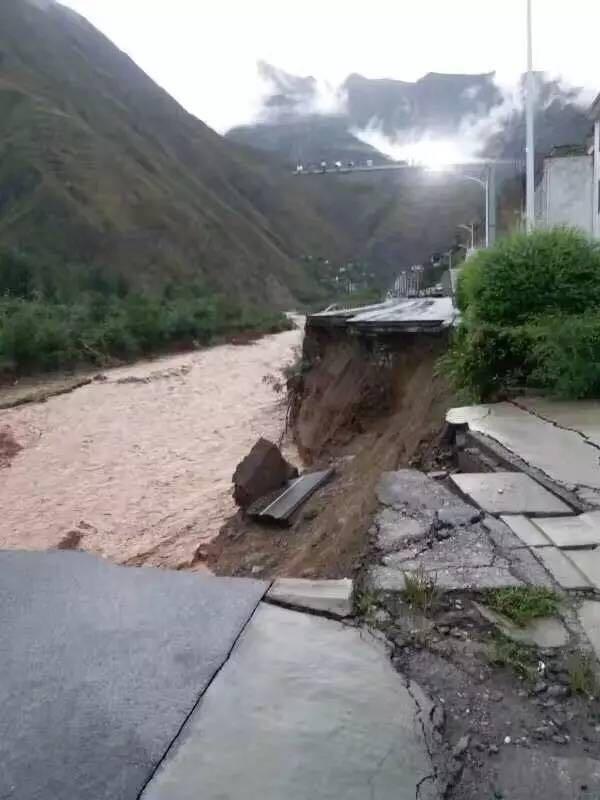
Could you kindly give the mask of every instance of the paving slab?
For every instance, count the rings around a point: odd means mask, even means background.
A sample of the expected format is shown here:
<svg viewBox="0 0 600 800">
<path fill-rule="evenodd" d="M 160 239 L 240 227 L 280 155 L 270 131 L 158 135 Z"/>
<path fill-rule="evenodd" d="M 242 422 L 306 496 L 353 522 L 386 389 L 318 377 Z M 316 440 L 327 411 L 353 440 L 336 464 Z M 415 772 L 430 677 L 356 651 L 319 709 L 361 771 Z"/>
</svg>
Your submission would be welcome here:
<svg viewBox="0 0 600 800">
<path fill-rule="evenodd" d="M 520 543 L 529 547 L 534 547 L 547 546 L 551 544 L 550 540 L 543 533 L 538 526 L 537 523 L 521 514 L 505 515 L 501 516 L 501 520 L 513 531 L 518 538 Z"/>
<path fill-rule="evenodd" d="M 142 796 L 142 800 L 283 800 L 415 800 L 417 785 L 433 773 L 421 726 L 426 722 L 402 678 L 395 672 L 387 654 L 361 635 L 360 630 L 332 621 L 262 603 L 230 657 L 191 716 L 177 742 Z"/>
<path fill-rule="evenodd" d="M 353 610 L 352 603 L 353 581 L 347 578 L 338 580 L 316 580 L 285 578 L 280 578 L 275 580 L 273 584 L 267 593 L 266 599 L 274 603 L 299 609 L 322 613 L 339 618 L 344 618 L 350 616 Z"/>
<path fill-rule="evenodd" d="M 600 659 L 600 602 L 590 601 L 583 602 L 578 611 L 578 618 L 591 644 L 598 659 Z"/>
<path fill-rule="evenodd" d="M 564 757 L 551 754 L 547 748 L 501 746 L 499 752 L 494 758 L 495 769 L 492 775 L 481 784 L 479 797 L 483 800 L 497 798 L 507 800 L 596 800 L 600 795 L 600 761 L 584 756 Z"/>
<path fill-rule="evenodd" d="M 0 661 L 3 670 L 0 685 L 0 797 L 22 800 L 135 800 L 196 702 L 224 660 L 267 587 L 263 582 L 153 569 L 119 567 L 80 551 L 27 552 L 0 552 Z"/>
<path fill-rule="evenodd" d="M 404 511 L 410 516 L 417 515 L 421 513 L 429 514 L 443 510 L 454 512 L 456 524 L 467 524 L 471 521 L 476 521 L 480 516 L 479 510 L 472 507 L 438 481 L 431 479 L 424 473 L 411 469 L 403 469 L 395 471 L 383 473 L 378 483 L 376 490 L 377 498 L 382 505 L 388 506 Z"/>
<path fill-rule="evenodd" d="M 526 584 L 554 589 L 556 584 L 539 558 L 539 548 L 530 549 L 525 547 L 510 550 L 506 555 L 510 563 L 510 568 L 512 573 Z"/>
<path fill-rule="evenodd" d="M 407 543 L 419 540 L 427 536 L 433 528 L 435 517 L 434 512 L 420 513 L 412 517 L 403 512 L 390 507 L 384 507 L 376 516 L 374 522 L 376 530 L 376 547 L 384 553 L 391 553 L 404 547 Z"/>
<path fill-rule="evenodd" d="M 569 557 L 559 549 L 554 547 L 536 548 L 536 554 L 553 577 L 558 584 L 563 588 L 569 590 L 588 590 L 592 588 L 591 583 L 577 567 Z"/>
<path fill-rule="evenodd" d="M 520 514 L 535 516 L 567 515 L 573 512 L 566 504 L 535 481 L 528 475 L 518 472 L 497 472 L 493 473 L 455 473 L 449 477 L 461 492 L 486 512 L 497 515 Z"/>
<path fill-rule="evenodd" d="M 451 409 L 447 415 L 447 422 L 456 425 L 468 425 L 469 429 L 492 438 L 531 466 L 539 469 L 555 481 L 565 486 L 584 486 L 600 489 L 600 467 L 597 450 L 578 433 L 558 426 L 512 403 L 505 402 L 484 406 L 474 406 Z"/>
<path fill-rule="evenodd" d="M 504 635 L 513 640 L 531 646 L 536 646 L 542 648 L 555 648 L 564 647 L 569 641 L 569 633 L 561 620 L 555 617 L 540 618 L 532 620 L 525 626 L 518 626 L 505 616 L 494 611 L 483 604 L 474 603 L 482 616 L 501 630 Z"/>
<path fill-rule="evenodd" d="M 555 546 L 565 549 L 569 548 L 592 547 L 600 545 L 600 512 L 589 512 L 578 516 L 564 517 L 538 518 L 534 523 Z"/>
<path fill-rule="evenodd" d="M 567 554 L 569 559 L 588 580 L 594 589 L 600 590 L 600 548 L 593 550 L 569 550 Z"/>
<path fill-rule="evenodd" d="M 431 548 L 425 550 L 412 560 L 404 558 L 401 553 L 389 555 L 385 562 L 390 566 L 398 566 L 404 570 L 414 571 L 420 567 L 427 571 L 447 569 L 456 566 L 483 567 L 491 566 L 494 560 L 494 552 L 491 541 L 485 532 L 479 529 L 477 530 L 460 530 L 446 540 L 434 542 Z"/>
<path fill-rule="evenodd" d="M 512 530 L 501 518 L 497 518 L 487 514 L 483 518 L 482 523 L 496 547 L 507 550 L 523 547 L 523 543 L 515 534 Z"/>
<path fill-rule="evenodd" d="M 468 590 L 479 590 L 501 588 L 524 585 L 522 581 L 511 573 L 506 562 L 488 567 L 458 567 L 433 571 L 428 574 L 435 575 L 436 584 L 438 588 L 445 591 Z M 369 584 L 373 590 L 394 593 L 400 593 L 406 590 L 405 573 L 400 569 L 383 566 L 372 567 L 369 573 Z"/>
</svg>

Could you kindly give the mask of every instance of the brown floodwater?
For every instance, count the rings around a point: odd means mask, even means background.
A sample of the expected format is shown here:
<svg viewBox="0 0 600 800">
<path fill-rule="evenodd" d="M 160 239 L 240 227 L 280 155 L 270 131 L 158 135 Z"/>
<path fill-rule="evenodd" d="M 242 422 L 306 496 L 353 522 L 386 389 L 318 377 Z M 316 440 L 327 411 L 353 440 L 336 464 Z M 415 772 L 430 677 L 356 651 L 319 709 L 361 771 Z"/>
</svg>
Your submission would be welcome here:
<svg viewBox="0 0 600 800">
<path fill-rule="evenodd" d="M 0 548 L 46 549 L 61 546 L 91 551 L 119 563 L 160 565 L 178 569 L 194 565 L 197 547 L 215 537 L 226 518 L 236 511 L 231 496 L 231 476 L 236 466 L 260 435 L 277 442 L 284 427 L 284 407 L 271 387 L 262 377 L 276 373 L 292 359 L 302 337 L 299 328 L 242 346 L 225 345 L 106 371 L 107 380 L 93 383 L 49 400 L 0 411 L 0 428 L 23 448 L 12 455 L 9 466 L 0 467 Z"/>
</svg>

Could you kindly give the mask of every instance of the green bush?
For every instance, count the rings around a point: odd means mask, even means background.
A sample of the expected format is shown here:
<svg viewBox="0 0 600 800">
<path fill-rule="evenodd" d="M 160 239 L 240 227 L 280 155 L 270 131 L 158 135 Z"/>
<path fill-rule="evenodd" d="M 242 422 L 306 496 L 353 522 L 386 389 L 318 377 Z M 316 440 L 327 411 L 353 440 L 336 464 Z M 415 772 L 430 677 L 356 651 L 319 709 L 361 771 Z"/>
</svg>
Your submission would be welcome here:
<svg viewBox="0 0 600 800">
<path fill-rule="evenodd" d="M 564 228 L 541 230 L 528 235 L 519 234 L 499 240 L 493 248 L 480 251 L 464 269 L 459 281 L 458 300 L 462 312 L 468 311 L 469 318 L 473 321 L 512 326 L 528 322 L 540 314 L 555 313 L 578 314 L 586 310 L 600 307 L 600 245 L 576 230 Z"/>
<path fill-rule="evenodd" d="M 457 297 L 463 319 L 441 364 L 456 389 L 474 399 L 494 399 L 528 386 L 563 398 L 600 397 L 600 246 L 578 231 L 562 228 L 527 234 L 521 234 L 499 241 L 495 247 L 481 252 L 469 262 L 460 276 Z"/>
<path fill-rule="evenodd" d="M 126 359 L 160 350 L 173 345 L 209 344 L 213 339 L 245 331 L 258 332 L 275 332 L 287 329 L 292 325 L 283 314 L 247 307 L 210 294 L 199 284 L 171 284 L 161 295 L 143 294 L 129 291 L 124 282 L 103 277 L 93 270 L 83 283 L 84 289 L 75 290 L 68 273 L 64 284 L 52 280 L 50 294 L 45 296 L 40 288 L 32 289 L 31 270 L 20 280 L 17 267 L 21 263 L 17 257 L 2 261 L 0 252 L 0 282 L 4 280 L 4 291 L 0 298 L 0 361 L 3 367 L 18 372 L 67 368 L 80 363 L 106 364 L 112 359 Z"/>
<path fill-rule="evenodd" d="M 574 399 L 596 397 L 600 397 L 600 313 L 593 311 L 587 311 L 582 314 L 570 316 L 555 315 L 537 320 L 529 329 L 531 348 L 530 361 L 534 365 L 527 381 L 530 386 L 546 390 L 555 396 Z"/>
</svg>

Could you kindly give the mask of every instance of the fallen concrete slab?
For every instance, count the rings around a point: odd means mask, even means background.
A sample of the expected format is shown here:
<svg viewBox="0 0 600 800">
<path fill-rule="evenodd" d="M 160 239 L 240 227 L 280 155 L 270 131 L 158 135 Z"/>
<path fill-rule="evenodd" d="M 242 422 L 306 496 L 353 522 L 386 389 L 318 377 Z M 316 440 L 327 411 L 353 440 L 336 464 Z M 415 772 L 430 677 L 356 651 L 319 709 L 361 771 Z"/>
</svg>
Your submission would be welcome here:
<svg viewBox="0 0 600 800">
<path fill-rule="evenodd" d="M 351 579 L 331 580 L 316 580 L 285 578 L 280 578 L 275 580 L 264 599 L 273 603 L 296 609 L 322 613 L 332 617 L 345 618 L 352 614 L 352 603 L 353 583 Z"/>
<path fill-rule="evenodd" d="M 276 496 L 265 506 L 255 512 L 250 511 L 249 515 L 264 521 L 270 521 L 282 524 L 288 524 L 291 516 L 318 488 L 326 483 L 334 474 L 333 468 L 307 473 L 292 481 Z"/>
<path fill-rule="evenodd" d="M 495 472 L 493 473 L 456 473 L 449 476 L 452 481 L 463 494 L 488 513 L 497 515 L 522 514 L 534 516 L 568 515 L 573 511 L 561 500 L 552 494 L 526 474 L 513 472 Z"/>
<path fill-rule="evenodd" d="M 135 800 L 203 691 L 221 666 L 267 587 L 263 582 L 145 568 L 139 569 L 114 566 L 99 558 L 79 552 L 12 552 L 0 552 L 0 660 L 3 666 L 0 687 L 0 797 L 22 800 L 61 800 L 81 798 L 88 800 Z"/>
<path fill-rule="evenodd" d="M 240 800 L 247 798 L 266 800 L 408 800 L 434 798 L 433 773 L 424 736 L 429 710 L 416 703 L 404 680 L 394 670 L 386 654 L 363 637 L 360 630 L 310 615 L 262 604 L 227 662 L 188 721 L 178 741 L 143 794 L 142 800 Z"/>
</svg>

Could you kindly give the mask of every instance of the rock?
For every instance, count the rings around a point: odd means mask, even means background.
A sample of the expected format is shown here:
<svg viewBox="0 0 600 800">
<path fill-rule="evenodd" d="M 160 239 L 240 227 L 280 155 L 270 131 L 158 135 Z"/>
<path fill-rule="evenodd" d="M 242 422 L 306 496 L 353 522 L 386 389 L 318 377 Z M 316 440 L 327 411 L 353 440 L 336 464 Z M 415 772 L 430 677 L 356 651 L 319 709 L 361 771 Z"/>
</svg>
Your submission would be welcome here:
<svg viewBox="0 0 600 800">
<path fill-rule="evenodd" d="M 445 725 L 445 713 L 444 708 L 440 705 L 435 705 L 431 711 L 431 721 L 434 728 L 439 731 L 443 730 Z"/>
<path fill-rule="evenodd" d="M 571 693 L 568 687 L 558 684 L 554 684 L 549 686 L 547 690 L 547 695 L 550 697 L 560 699 L 565 698 Z"/>
<path fill-rule="evenodd" d="M 552 741 L 558 744 L 566 745 L 569 741 L 569 737 L 565 735 L 556 734 L 552 736 Z"/>
<path fill-rule="evenodd" d="M 502 692 L 498 691 L 492 691 L 490 695 L 490 699 L 494 702 L 500 702 L 504 699 L 504 695 Z"/>
<path fill-rule="evenodd" d="M 434 471 L 427 473 L 428 477 L 434 480 L 443 480 L 448 477 L 448 472 L 445 470 L 437 470 L 439 471 Z"/>
<path fill-rule="evenodd" d="M 445 635 L 449 634 L 450 628 L 448 625 L 443 625 L 443 624 L 437 626 L 437 630 L 438 630 L 440 634 Z"/>
<path fill-rule="evenodd" d="M 260 498 L 284 486 L 286 482 L 298 475 L 297 469 L 287 462 L 283 457 L 278 447 L 264 438 L 260 438 L 253 447 L 248 455 L 238 464 L 232 479 L 234 486 L 233 495 L 235 502 L 244 509 Z"/>
<path fill-rule="evenodd" d="M 541 740 L 545 740 L 550 738 L 553 734 L 553 728 L 547 725 L 541 725 L 534 729 L 533 734 L 536 739 Z"/>
<path fill-rule="evenodd" d="M 390 622 L 391 618 L 390 614 L 384 609 L 378 609 L 375 613 L 373 617 L 374 622 L 381 625 L 386 624 Z"/>
<path fill-rule="evenodd" d="M 459 740 L 455 746 L 452 754 L 454 759 L 458 759 L 462 758 L 468 749 L 470 742 L 470 735 L 463 735 Z"/>
<path fill-rule="evenodd" d="M 499 753 L 499 748 L 496 744 L 491 744 L 488 749 L 488 753 L 491 755 L 494 755 Z"/>
<path fill-rule="evenodd" d="M 544 681 L 539 681 L 535 683 L 532 689 L 533 694 L 537 695 L 543 693 L 548 689 L 548 684 Z"/>
</svg>

